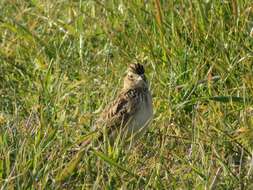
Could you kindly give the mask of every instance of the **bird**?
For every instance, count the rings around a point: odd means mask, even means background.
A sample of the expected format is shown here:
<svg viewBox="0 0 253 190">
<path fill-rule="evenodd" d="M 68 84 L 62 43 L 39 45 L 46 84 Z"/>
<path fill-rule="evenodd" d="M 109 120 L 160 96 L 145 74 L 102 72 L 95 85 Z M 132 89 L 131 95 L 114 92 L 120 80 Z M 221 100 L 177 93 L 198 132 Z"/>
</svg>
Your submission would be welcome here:
<svg viewBox="0 0 253 190">
<path fill-rule="evenodd" d="M 63 181 L 73 170 L 77 168 L 79 162 L 84 155 L 91 152 L 98 154 L 97 147 L 93 147 L 93 142 L 97 143 L 103 142 L 105 132 L 110 142 L 114 143 L 117 137 L 122 137 L 123 143 L 124 146 L 124 140 L 127 142 L 131 141 L 130 145 L 132 145 L 133 140 L 132 139 L 144 134 L 149 124 L 153 117 L 153 106 L 151 93 L 149 88 L 149 84 L 147 79 L 145 75 L 145 71 L 143 65 L 137 63 L 135 64 L 130 64 L 127 70 L 126 75 L 124 78 L 122 87 L 115 99 L 106 106 L 101 113 L 92 128 L 91 132 L 79 141 L 76 143 L 79 145 L 77 153 L 59 174 L 56 178 L 59 181 Z"/>
<path fill-rule="evenodd" d="M 116 98 L 105 107 L 98 118 L 92 130 L 97 132 L 96 138 L 100 141 L 103 139 L 103 134 L 106 132 L 110 142 L 114 142 L 118 135 L 121 135 L 122 139 L 128 139 L 132 137 L 138 137 L 143 134 L 144 134 L 149 124 L 153 117 L 153 109 L 152 96 L 149 88 L 149 84 L 147 79 L 145 75 L 145 71 L 143 65 L 139 63 L 129 64 L 129 66 L 123 81 L 123 85 Z M 89 142 L 85 142 L 86 145 Z"/>
</svg>

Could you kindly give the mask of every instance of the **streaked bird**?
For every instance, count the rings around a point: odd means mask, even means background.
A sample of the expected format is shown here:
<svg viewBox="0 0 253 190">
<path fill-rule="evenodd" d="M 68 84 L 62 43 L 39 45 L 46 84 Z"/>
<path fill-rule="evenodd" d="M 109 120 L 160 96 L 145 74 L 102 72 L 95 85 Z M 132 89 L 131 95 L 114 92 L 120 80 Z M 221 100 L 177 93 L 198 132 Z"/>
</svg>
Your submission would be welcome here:
<svg viewBox="0 0 253 190">
<path fill-rule="evenodd" d="M 122 139 L 127 139 L 131 137 L 138 136 L 144 133 L 148 125 L 152 118 L 153 114 L 152 96 L 150 92 L 143 65 L 139 64 L 131 64 L 128 68 L 127 73 L 124 79 L 123 86 L 119 93 L 114 101 L 107 105 L 96 122 L 94 127 L 94 131 L 97 131 L 96 139 L 101 139 L 105 131 L 108 136 L 110 141 L 113 142 L 118 135 L 121 135 Z M 87 141 L 83 144 L 86 144 L 90 141 Z"/>
</svg>

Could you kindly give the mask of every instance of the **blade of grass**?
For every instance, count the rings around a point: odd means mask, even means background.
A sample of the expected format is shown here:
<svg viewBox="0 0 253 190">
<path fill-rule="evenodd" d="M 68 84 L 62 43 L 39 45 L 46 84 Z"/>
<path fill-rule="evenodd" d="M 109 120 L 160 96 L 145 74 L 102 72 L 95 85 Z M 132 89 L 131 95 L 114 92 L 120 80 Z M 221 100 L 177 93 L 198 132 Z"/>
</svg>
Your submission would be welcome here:
<svg viewBox="0 0 253 190">
<path fill-rule="evenodd" d="M 109 157 L 103 153 L 95 150 L 92 150 L 92 151 L 96 156 L 100 158 L 106 162 L 110 165 L 118 168 L 123 171 L 124 171 L 130 175 L 136 178 L 144 180 L 141 176 L 139 176 L 136 174 L 132 172 L 128 169 L 122 166 Z"/>
</svg>

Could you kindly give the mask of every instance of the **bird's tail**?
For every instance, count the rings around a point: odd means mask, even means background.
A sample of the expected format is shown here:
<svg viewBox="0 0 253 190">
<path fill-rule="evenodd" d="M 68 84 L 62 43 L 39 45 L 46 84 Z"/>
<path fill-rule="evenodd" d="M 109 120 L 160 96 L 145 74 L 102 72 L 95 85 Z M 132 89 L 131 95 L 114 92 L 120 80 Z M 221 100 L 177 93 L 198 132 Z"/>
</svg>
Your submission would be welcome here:
<svg viewBox="0 0 253 190">
<path fill-rule="evenodd" d="M 84 148 L 88 149 L 92 147 L 92 143 L 95 141 L 100 139 L 101 135 L 102 134 L 98 131 L 94 131 L 90 133 L 80 140 L 80 146 Z"/>
<path fill-rule="evenodd" d="M 88 139 L 86 140 L 81 143 L 81 147 L 88 147 L 86 148 L 90 147 L 93 141 L 93 139 Z"/>
</svg>

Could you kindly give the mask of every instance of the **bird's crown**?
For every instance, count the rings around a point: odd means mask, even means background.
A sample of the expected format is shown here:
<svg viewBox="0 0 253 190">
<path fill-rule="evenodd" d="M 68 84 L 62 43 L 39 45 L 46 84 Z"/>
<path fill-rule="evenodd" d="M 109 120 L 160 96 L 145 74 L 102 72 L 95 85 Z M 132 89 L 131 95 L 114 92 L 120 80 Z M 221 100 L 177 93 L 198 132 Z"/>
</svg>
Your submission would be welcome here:
<svg viewBox="0 0 253 190">
<path fill-rule="evenodd" d="M 129 71 L 133 72 L 134 73 L 139 75 L 143 75 L 145 71 L 143 65 L 142 65 L 138 63 L 136 64 L 131 64 L 129 67 Z"/>
</svg>

